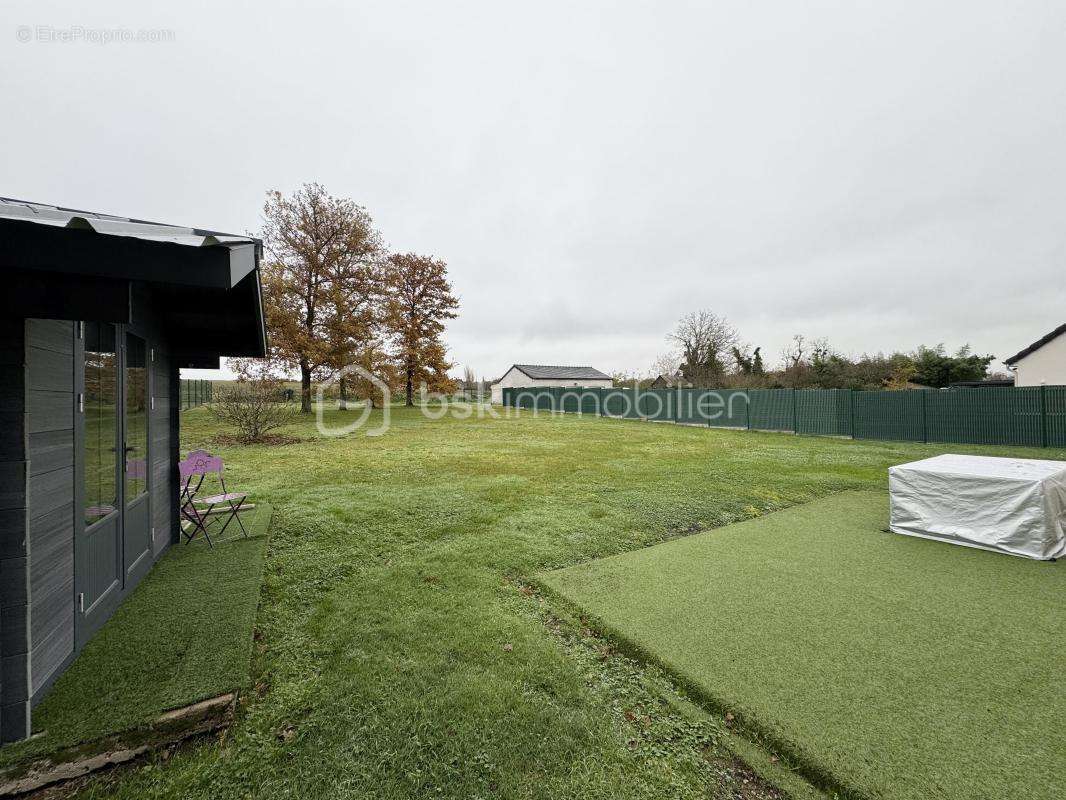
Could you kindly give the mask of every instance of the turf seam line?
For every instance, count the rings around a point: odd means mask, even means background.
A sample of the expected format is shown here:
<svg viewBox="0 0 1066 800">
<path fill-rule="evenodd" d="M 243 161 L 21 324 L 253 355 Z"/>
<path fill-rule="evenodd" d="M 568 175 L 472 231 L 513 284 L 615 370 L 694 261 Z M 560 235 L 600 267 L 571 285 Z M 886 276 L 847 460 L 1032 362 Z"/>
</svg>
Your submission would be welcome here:
<svg viewBox="0 0 1066 800">
<path fill-rule="evenodd" d="M 774 752 L 814 787 L 844 800 L 875 800 L 875 798 L 841 782 L 831 771 L 824 768 L 797 746 L 775 735 L 746 712 L 700 687 L 669 661 L 652 653 L 597 616 L 581 608 L 555 590 L 536 575 L 528 580 L 553 603 L 557 603 L 582 618 L 591 629 L 596 631 L 615 644 L 620 652 L 638 661 L 655 665 L 664 670 L 686 694 L 700 705 L 723 717 L 730 712 L 733 716 L 732 732 L 743 736 L 757 746 Z"/>
</svg>

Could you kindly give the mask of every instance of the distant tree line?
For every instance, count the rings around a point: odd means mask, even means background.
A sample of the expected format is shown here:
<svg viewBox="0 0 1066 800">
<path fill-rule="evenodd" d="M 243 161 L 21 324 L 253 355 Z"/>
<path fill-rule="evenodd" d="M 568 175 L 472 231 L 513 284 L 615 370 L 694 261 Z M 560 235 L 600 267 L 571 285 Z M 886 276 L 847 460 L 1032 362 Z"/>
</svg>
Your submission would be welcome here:
<svg viewBox="0 0 1066 800">
<path fill-rule="evenodd" d="M 974 354 L 967 344 L 950 354 L 943 344 L 919 347 L 916 351 L 849 356 L 835 350 L 826 339 L 811 340 L 797 334 L 780 355 L 777 367 L 767 366 L 761 347 L 743 342 L 737 331 L 725 317 L 703 310 L 685 314 L 667 338 L 673 349 L 658 358 L 652 366 L 652 377 L 642 382 L 648 385 L 659 375 L 671 378 L 679 385 L 714 388 L 796 388 L 903 389 L 915 386 L 939 388 L 958 382 L 983 380 L 989 377 L 989 367 L 995 356 Z M 615 379 L 622 383 L 634 380 L 632 376 L 618 375 Z"/>
<path fill-rule="evenodd" d="M 447 278 L 446 262 L 432 256 L 389 252 L 368 211 L 349 199 L 330 196 L 323 186 L 310 182 L 288 197 L 271 191 L 265 204 L 263 233 L 265 256 L 261 267 L 271 364 L 280 372 L 297 372 L 301 383 L 301 412 L 311 412 L 311 382 L 337 380 L 341 409 L 350 396 L 380 402 L 380 387 L 362 376 L 344 370 L 354 364 L 381 380 L 391 390 L 401 390 L 411 406 L 417 389 L 424 385 L 431 391 L 450 391 L 453 385 L 446 372 L 452 368 L 443 338 L 446 320 L 456 317 L 458 301 Z"/>
</svg>

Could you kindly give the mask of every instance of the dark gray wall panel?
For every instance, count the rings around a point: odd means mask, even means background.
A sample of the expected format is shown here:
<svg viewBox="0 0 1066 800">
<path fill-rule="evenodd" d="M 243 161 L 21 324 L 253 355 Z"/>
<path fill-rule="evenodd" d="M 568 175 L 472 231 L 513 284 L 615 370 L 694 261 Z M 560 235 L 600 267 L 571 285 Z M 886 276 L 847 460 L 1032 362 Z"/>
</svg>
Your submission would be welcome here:
<svg viewBox="0 0 1066 800">
<path fill-rule="evenodd" d="M 59 586 L 69 584 L 73 579 L 73 503 L 68 503 L 49 514 L 31 519 L 30 527 L 31 551 L 32 556 L 30 577 L 31 595 L 35 604 L 38 597 L 46 596 L 56 591 Z M 34 614 L 39 610 L 35 607 Z"/>
<path fill-rule="evenodd" d="M 31 654 L 31 662 L 35 665 L 33 669 L 31 691 L 35 695 L 53 678 L 56 672 L 63 664 L 74 647 L 74 627 L 59 625 L 38 642 Z M 73 602 L 69 600 L 69 613 L 73 614 Z"/>
<path fill-rule="evenodd" d="M 0 700 L 4 705 L 17 704 L 28 704 L 29 692 L 29 671 L 23 667 L 28 658 L 25 653 L 2 657 L 2 669 L 4 677 Z"/>
<path fill-rule="evenodd" d="M 31 642 L 35 651 L 42 640 L 57 628 L 68 629 L 73 635 L 73 626 L 64 623 L 66 619 L 74 614 L 73 575 L 68 581 L 58 586 L 48 594 L 35 595 L 33 601 L 33 611 L 31 625 Z M 36 662 L 35 675 L 46 665 Z"/>
<path fill-rule="evenodd" d="M 29 558 L 24 556 L 16 558 L 9 558 L 0 560 L 0 607 L 4 608 L 25 605 L 29 599 L 29 591 L 28 580 L 23 580 L 29 568 Z"/>
<path fill-rule="evenodd" d="M 30 513 L 31 521 L 37 517 L 46 515 L 70 503 L 73 496 L 73 490 L 74 472 L 73 468 L 67 467 L 33 476 L 29 481 Z"/>
<path fill-rule="evenodd" d="M 26 341 L 28 346 L 50 350 L 69 355 L 73 353 L 73 342 L 74 322 L 65 320 L 27 319 L 26 324 Z"/>
<path fill-rule="evenodd" d="M 74 461 L 74 448 L 72 430 L 68 429 L 61 429 L 30 434 L 29 438 L 30 472 L 31 476 L 37 475 L 65 467 L 73 467 Z"/>
<path fill-rule="evenodd" d="M 29 389 L 65 393 L 69 396 L 73 391 L 73 361 L 71 355 L 41 348 L 29 347 L 27 351 L 27 372 Z"/>
<path fill-rule="evenodd" d="M 25 540 L 28 535 L 28 516 L 25 508 L 11 508 L 7 509 L 0 509 L 0 559 L 18 557 L 24 554 L 26 549 Z M 22 536 L 13 535 L 18 531 L 24 532 Z"/>
<path fill-rule="evenodd" d="M 29 606 L 28 463 L 26 422 L 26 325 L 22 318 L 0 318 L 0 399 L 0 426 L 4 429 L 0 437 L 0 739 L 9 742 L 29 735 L 30 704 L 29 699 Z"/>
<path fill-rule="evenodd" d="M 29 446 L 30 632 L 31 693 L 37 693 L 73 652 L 74 626 L 74 480 L 74 420 L 76 403 L 74 389 L 74 322 L 57 320 L 26 320 Z"/>
<path fill-rule="evenodd" d="M 26 498 L 26 487 L 27 465 L 25 461 L 0 462 L 0 509 L 10 509 L 25 508 Z"/>
<path fill-rule="evenodd" d="M 29 433 L 34 433 L 57 430 L 73 430 L 74 400 L 72 392 L 58 392 L 38 390 L 30 390 L 28 394 L 29 422 Z"/>
</svg>

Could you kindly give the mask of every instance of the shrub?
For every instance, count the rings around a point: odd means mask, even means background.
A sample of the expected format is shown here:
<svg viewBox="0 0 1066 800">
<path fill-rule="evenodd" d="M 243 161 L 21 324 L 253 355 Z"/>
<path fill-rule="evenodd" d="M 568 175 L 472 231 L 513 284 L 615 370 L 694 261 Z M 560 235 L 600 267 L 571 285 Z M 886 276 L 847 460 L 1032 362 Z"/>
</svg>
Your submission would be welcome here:
<svg viewBox="0 0 1066 800">
<path fill-rule="evenodd" d="M 255 377 L 240 380 L 233 385 L 215 388 L 212 411 L 219 420 L 233 426 L 237 432 L 237 437 L 241 442 L 250 443 L 263 441 L 266 434 L 287 424 L 294 418 L 298 407 L 286 401 L 285 388 L 281 381 L 271 377 Z"/>
</svg>

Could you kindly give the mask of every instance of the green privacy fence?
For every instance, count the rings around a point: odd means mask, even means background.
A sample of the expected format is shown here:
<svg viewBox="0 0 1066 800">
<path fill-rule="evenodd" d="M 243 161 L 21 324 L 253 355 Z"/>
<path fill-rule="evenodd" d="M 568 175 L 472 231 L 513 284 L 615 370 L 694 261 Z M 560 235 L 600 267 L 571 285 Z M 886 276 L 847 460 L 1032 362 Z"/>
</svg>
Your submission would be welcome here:
<svg viewBox="0 0 1066 800">
<path fill-rule="evenodd" d="M 962 388 L 901 391 L 878 391 L 763 389 L 751 390 L 595 388 L 544 387 L 503 389 L 503 403 L 507 406 L 543 411 L 558 411 L 631 419 L 869 439 L 974 444 L 1001 444 L 1040 447 L 1066 447 L 1066 386 Z"/>
<path fill-rule="evenodd" d="M 211 381 L 202 379 L 180 379 L 180 408 L 187 409 L 211 402 L 213 394 Z"/>
</svg>

